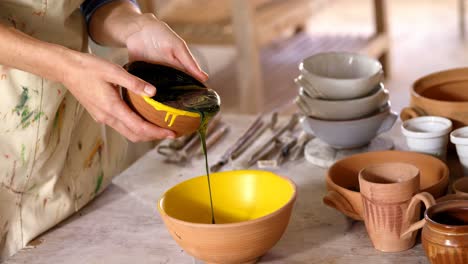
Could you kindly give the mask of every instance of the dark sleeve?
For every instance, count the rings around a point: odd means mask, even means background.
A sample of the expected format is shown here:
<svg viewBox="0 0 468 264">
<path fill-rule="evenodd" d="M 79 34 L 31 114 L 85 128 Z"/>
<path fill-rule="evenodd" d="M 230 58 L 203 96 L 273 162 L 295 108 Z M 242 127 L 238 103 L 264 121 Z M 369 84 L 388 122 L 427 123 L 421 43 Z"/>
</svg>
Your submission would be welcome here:
<svg viewBox="0 0 468 264">
<path fill-rule="evenodd" d="M 88 24 L 94 12 L 100 7 L 106 4 L 117 0 L 85 0 L 82 4 L 80 8 L 82 13 L 85 17 L 86 21 Z M 136 0 L 125 0 L 131 2 L 135 5 L 138 6 Z"/>
</svg>

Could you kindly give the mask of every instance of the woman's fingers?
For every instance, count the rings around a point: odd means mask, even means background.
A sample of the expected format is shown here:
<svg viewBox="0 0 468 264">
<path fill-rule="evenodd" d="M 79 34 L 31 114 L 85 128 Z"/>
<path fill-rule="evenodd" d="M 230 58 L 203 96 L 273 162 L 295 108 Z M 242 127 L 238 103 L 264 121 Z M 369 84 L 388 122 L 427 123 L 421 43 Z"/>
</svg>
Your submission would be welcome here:
<svg viewBox="0 0 468 264">
<path fill-rule="evenodd" d="M 113 71 L 107 75 L 108 81 L 114 84 L 122 86 L 136 94 L 152 97 L 156 94 L 156 88 L 150 84 L 135 76 L 129 73 L 125 70 L 119 66 L 115 65 Z"/>
<path fill-rule="evenodd" d="M 133 133 L 144 138 L 149 138 L 153 139 L 158 138 L 158 139 L 171 138 L 175 138 L 175 133 L 170 130 L 161 128 L 144 120 L 130 109 L 130 108 L 121 101 L 116 103 L 112 112 L 112 115 L 118 119 L 128 127 L 132 130 Z"/>
<path fill-rule="evenodd" d="M 187 71 L 195 77 L 203 82 L 207 81 L 208 79 L 208 74 L 203 71 L 195 60 L 193 56 L 190 52 L 188 48 L 185 43 L 181 40 L 180 48 L 174 50 L 174 56 L 183 66 Z"/>
</svg>

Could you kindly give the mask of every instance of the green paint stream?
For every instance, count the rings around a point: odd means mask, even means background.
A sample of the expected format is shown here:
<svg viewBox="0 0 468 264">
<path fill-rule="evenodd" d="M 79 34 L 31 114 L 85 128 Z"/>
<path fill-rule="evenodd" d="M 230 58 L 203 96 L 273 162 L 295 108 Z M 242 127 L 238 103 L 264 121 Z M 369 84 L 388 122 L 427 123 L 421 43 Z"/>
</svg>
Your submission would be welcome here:
<svg viewBox="0 0 468 264">
<path fill-rule="evenodd" d="M 127 66 L 127 71 L 152 84 L 157 88 L 157 94 L 151 98 L 156 101 L 175 108 L 191 112 L 195 112 L 200 114 L 200 126 L 198 131 L 205 159 L 205 166 L 208 185 L 211 213 L 211 223 L 215 224 L 215 219 L 210 177 L 206 144 L 206 134 L 208 123 L 220 110 L 220 99 L 217 93 L 213 90 L 208 88 L 203 84 L 194 78 L 185 73 L 170 67 L 142 62 L 134 62 Z"/>
</svg>

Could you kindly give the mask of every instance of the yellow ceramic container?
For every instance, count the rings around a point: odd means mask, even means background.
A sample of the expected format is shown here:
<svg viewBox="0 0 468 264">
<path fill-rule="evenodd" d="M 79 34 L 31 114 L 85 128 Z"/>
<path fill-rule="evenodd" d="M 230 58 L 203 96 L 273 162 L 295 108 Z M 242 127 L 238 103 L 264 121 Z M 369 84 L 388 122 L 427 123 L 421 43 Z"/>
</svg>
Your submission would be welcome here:
<svg viewBox="0 0 468 264">
<path fill-rule="evenodd" d="M 254 263 L 278 242 L 287 227 L 296 197 L 296 185 L 288 179 L 267 171 L 244 170 L 246 171 L 232 171 L 210 174 L 215 218 L 217 224 L 211 224 L 211 212 L 207 180 L 206 176 L 197 177 L 183 182 L 168 190 L 160 199 L 158 203 L 158 210 L 168 230 L 177 243 L 189 254 L 208 263 L 238 264 L 243 263 Z"/>
</svg>

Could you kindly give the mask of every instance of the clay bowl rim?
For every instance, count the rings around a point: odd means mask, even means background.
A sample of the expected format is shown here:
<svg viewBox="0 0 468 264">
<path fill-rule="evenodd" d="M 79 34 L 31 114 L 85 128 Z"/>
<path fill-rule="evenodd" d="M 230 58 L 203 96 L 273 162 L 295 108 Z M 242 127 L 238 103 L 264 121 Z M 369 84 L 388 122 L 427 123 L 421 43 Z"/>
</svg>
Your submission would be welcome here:
<svg viewBox="0 0 468 264">
<path fill-rule="evenodd" d="M 460 184 L 465 182 L 466 186 L 468 187 L 468 177 L 466 176 L 464 176 L 454 181 L 452 185 L 452 190 L 455 192 L 459 191 L 457 192 L 459 193 L 455 193 L 461 196 L 468 196 L 468 190 L 464 191 L 462 191 L 458 188 L 455 187 Z"/>
<path fill-rule="evenodd" d="M 468 136 L 463 136 L 463 133 L 468 132 L 468 126 L 464 126 L 453 130 L 450 134 L 450 142 L 456 145 L 468 145 Z"/>
<path fill-rule="evenodd" d="M 332 51 L 330 52 L 324 52 L 315 54 L 307 57 L 302 60 L 299 64 L 299 69 L 301 72 L 303 71 L 313 77 L 330 81 L 335 81 L 345 83 L 351 81 L 367 81 L 380 75 L 383 75 L 383 67 L 379 60 L 373 58 L 360 53 L 352 52 L 348 52 Z M 315 73 L 307 69 L 304 65 L 306 61 L 318 58 L 319 57 L 324 57 L 331 56 L 335 55 L 351 57 L 359 57 L 360 59 L 364 59 L 378 66 L 376 71 L 369 75 L 356 78 L 334 78 Z"/>
<path fill-rule="evenodd" d="M 391 152 L 396 153 L 401 153 L 414 155 L 423 156 L 426 158 L 432 159 L 433 161 L 438 163 L 442 165 L 444 173 L 442 175 L 436 183 L 424 189 L 420 190 L 422 193 L 428 189 L 432 188 L 437 185 L 441 184 L 446 181 L 448 185 L 449 175 L 449 171 L 448 167 L 445 163 L 438 159 L 429 155 L 408 151 L 390 150 L 386 150 L 388 151 L 383 151 L 367 152 L 346 157 L 336 162 L 327 170 L 326 179 L 326 184 L 331 186 L 333 188 L 326 188 L 329 190 L 338 190 L 343 192 L 349 195 L 354 195 L 352 194 L 360 195 L 360 191 L 354 191 L 337 184 L 332 179 L 330 172 L 332 169 L 339 165 L 340 161 L 342 161 L 358 155 L 366 155 L 382 153 L 387 153 Z"/>
<path fill-rule="evenodd" d="M 409 183 L 414 180 L 414 178 L 418 177 L 418 182 L 420 175 L 420 171 L 418 167 L 412 164 L 407 162 L 395 161 L 390 161 L 392 162 L 375 163 L 365 167 L 361 169 L 358 173 L 358 179 L 359 181 L 363 180 L 373 185 L 380 186 L 387 186 L 385 187 L 397 186 L 401 184 Z M 382 166 L 405 167 L 409 168 L 414 172 L 416 173 L 412 175 L 408 178 L 401 181 L 385 183 L 373 181 L 367 178 L 367 176 L 363 173 L 367 171 L 367 170 L 379 167 L 384 167 Z"/>
<path fill-rule="evenodd" d="M 347 103 L 348 104 L 355 104 L 370 103 L 367 101 L 371 101 L 374 100 L 380 96 L 386 96 L 388 101 L 389 92 L 388 90 L 383 83 L 384 82 L 379 82 L 371 91 L 371 92 L 363 96 L 354 98 L 346 99 L 326 99 L 322 98 L 310 97 L 310 95 L 303 95 L 299 94 L 299 96 L 306 96 L 305 100 L 310 101 L 310 104 L 316 103 L 320 103 L 329 105 L 333 106 L 337 104 Z M 302 85 L 301 88 L 303 88 Z"/>
<path fill-rule="evenodd" d="M 444 209 L 458 208 L 462 206 L 465 208 L 468 208 L 468 200 L 448 200 L 446 201 L 439 202 L 432 206 L 426 209 L 425 213 L 424 214 L 424 219 L 432 225 L 439 229 L 448 230 L 452 230 L 456 229 L 457 230 L 461 229 L 461 231 L 465 233 L 457 234 L 450 234 L 453 236 L 465 236 L 468 231 L 468 224 L 464 225 L 452 225 L 442 224 L 438 222 L 435 221 L 429 217 L 429 214 L 438 209 L 441 207 Z"/>
<path fill-rule="evenodd" d="M 427 75 L 421 77 L 414 81 L 411 87 L 411 95 L 418 99 L 428 101 L 433 103 L 437 103 L 445 105 L 445 104 L 464 105 L 468 104 L 468 101 L 454 101 L 440 100 L 426 97 L 417 92 L 416 89 L 418 89 L 425 80 L 436 78 L 440 75 L 460 72 L 460 74 L 464 73 L 468 73 L 468 67 L 458 67 L 460 68 L 455 68 L 447 70 L 439 71 L 431 73 Z M 452 80 L 445 80 L 424 88 L 424 90 L 429 89 L 435 86 L 438 86 L 449 83 L 455 83 L 464 81 L 468 82 L 468 78 L 456 78 Z"/>
<path fill-rule="evenodd" d="M 205 175 L 197 176 L 193 178 L 188 179 L 177 184 L 166 190 L 162 196 L 158 200 L 157 205 L 159 213 L 167 217 L 173 221 L 186 226 L 195 227 L 200 227 L 214 229 L 219 229 L 239 227 L 254 224 L 265 220 L 271 218 L 279 214 L 286 208 L 290 205 L 294 203 L 297 197 L 297 187 L 295 183 L 289 178 L 269 171 L 255 170 L 234 170 L 235 172 L 242 173 L 248 173 L 255 172 L 253 173 L 262 172 L 267 172 L 286 181 L 291 185 L 293 189 L 293 193 L 287 203 L 282 206 L 271 213 L 258 218 L 252 219 L 250 220 L 232 223 L 213 224 L 195 223 L 181 220 L 173 217 L 166 213 L 164 209 L 161 206 L 161 204 L 168 191 L 176 186 L 194 178 L 205 177 Z M 222 172 L 217 172 L 209 175 L 221 174 L 227 172 L 234 172 L 232 171 L 224 171 Z"/>
<path fill-rule="evenodd" d="M 401 129 L 404 136 L 414 138 L 420 138 L 418 139 L 427 138 L 435 138 L 444 136 L 451 133 L 453 126 L 453 122 L 448 118 L 443 117 L 439 116 L 429 115 L 431 116 L 422 116 L 409 119 L 405 121 L 401 124 Z M 427 123 L 442 123 L 447 127 L 443 129 L 435 131 L 419 131 L 407 128 L 413 124 L 411 123 Z"/>
<path fill-rule="evenodd" d="M 139 96 L 144 100 L 146 104 L 156 111 L 166 112 L 172 114 L 189 117 L 198 118 L 200 117 L 200 114 L 196 112 L 192 112 L 176 108 L 170 106 L 157 101 L 150 97 L 145 95 L 139 95 L 134 93 L 130 91 L 125 88 L 121 87 L 122 90 L 122 94 L 126 93 L 128 97 L 129 95 L 130 97 L 130 92 L 134 94 L 134 96 Z"/>
<path fill-rule="evenodd" d="M 362 122 L 368 120 L 370 120 L 382 115 L 387 114 L 393 113 L 397 115 L 397 113 L 392 110 L 391 107 L 391 102 L 387 101 L 384 105 L 380 106 L 377 110 L 365 116 L 353 119 L 343 120 L 334 120 L 322 119 L 307 115 L 301 118 L 301 122 L 306 119 L 309 119 L 316 122 L 325 123 L 346 124 L 350 124 L 356 122 Z"/>
</svg>

